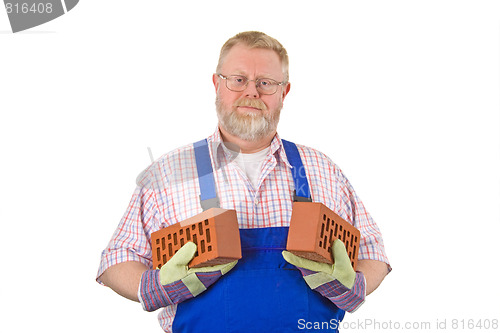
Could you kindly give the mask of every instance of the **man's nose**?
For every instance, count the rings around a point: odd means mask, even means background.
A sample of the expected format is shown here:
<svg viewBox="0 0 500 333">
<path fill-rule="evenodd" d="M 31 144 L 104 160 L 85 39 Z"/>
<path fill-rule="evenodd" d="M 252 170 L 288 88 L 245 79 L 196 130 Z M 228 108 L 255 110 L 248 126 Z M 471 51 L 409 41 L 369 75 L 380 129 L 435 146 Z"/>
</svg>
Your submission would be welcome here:
<svg viewBox="0 0 500 333">
<path fill-rule="evenodd" d="M 260 95 L 257 89 L 256 83 L 253 79 L 252 81 L 249 81 L 245 90 L 245 96 L 249 98 L 259 98 L 260 96 Z"/>
</svg>

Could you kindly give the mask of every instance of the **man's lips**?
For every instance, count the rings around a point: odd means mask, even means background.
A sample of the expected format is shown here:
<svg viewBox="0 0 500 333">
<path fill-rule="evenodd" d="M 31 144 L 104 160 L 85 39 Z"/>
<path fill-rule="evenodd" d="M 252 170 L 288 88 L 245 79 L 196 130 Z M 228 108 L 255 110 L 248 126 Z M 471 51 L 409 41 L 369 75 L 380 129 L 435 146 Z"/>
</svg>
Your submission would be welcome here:
<svg viewBox="0 0 500 333">
<path fill-rule="evenodd" d="M 236 108 L 244 109 L 246 111 L 261 111 L 261 109 L 259 108 L 248 106 L 239 106 Z"/>
</svg>

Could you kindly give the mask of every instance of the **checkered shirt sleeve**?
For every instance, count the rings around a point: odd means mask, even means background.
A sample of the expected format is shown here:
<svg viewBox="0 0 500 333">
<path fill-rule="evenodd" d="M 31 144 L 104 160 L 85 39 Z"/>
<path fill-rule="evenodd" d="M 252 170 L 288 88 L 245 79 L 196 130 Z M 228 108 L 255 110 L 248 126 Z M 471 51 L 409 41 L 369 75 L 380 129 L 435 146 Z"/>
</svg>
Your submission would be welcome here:
<svg viewBox="0 0 500 333">
<path fill-rule="evenodd" d="M 100 266 L 99 266 L 97 282 L 102 283 L 99 278 L 106 269 L 116 264 L 128 261 L 137 261 L 142 263 L 152 269 L 150 236 L 151 232 L 158 228 L 159 222 L 159 213 L 154 196 L 154 192 L 150 189 L 138 186 L 135 190 L 129 205 L 107 247 L 102 253 Z"/>
</svg>

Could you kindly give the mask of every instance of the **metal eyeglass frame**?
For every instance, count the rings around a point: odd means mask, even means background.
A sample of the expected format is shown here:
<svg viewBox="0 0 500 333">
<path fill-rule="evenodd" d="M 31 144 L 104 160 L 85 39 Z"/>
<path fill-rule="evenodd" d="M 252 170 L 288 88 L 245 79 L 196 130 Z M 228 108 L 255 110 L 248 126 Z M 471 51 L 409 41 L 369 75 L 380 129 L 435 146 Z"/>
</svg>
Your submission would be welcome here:
<svg viewBox="0 0 500 333">
<path fill-rule="evenodd" d="M 226 81 L 226 88 L 231 91 L 237 92 L 241 92 L 245 90 L 248 86 L 249 82 L 254 81 L 256 85 L 256 89 L 263 95 L 272 95 L 276 93 L 278 89 L 278 86 L 282 86 L 286 83 L 285 81 L 279 82 L 273 79 L 266 78 L 262 78 L 254 80 L 250 80 L 243 75 L 233 75 L 225 76 L 219 73 L 215 74 Z M 242 90 L 234 90 L 228 87 L 227 81 L 230 76 L 239 76 L 243 77 L 247 80 L 246 81 L 245 85 Z M 272 93 L 264 93 L 260 87 L 259 81 L 261 81 L 262 80 L 268 80 L 276 82 L 276 90 Z"/>
</svg>

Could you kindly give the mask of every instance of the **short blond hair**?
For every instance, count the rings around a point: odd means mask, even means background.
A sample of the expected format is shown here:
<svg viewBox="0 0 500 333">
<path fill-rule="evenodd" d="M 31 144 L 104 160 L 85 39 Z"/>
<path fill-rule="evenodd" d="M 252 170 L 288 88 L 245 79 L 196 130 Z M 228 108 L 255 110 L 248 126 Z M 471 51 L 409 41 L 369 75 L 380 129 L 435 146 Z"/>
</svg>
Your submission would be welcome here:
<svg viewBox="0 0 500 333">
<path fill-rule="evenodd" d="M 272 50 L 277 53 L 281 61 L 284 78 L 284 82 L 288 82 L 289 78 L 289 74 L 288 70 L 289 64 L 288 56 L 286 50 L 280 42 L 262 32 L 254 31 L 249 31 L 245 32 L 241 32 L 227 40 L 223 46 L 222 46 L 216 70 L 219 74 L 225 58 L 231 49 L 231 48 L 240 43 L 250 48 L 259 48 Z"/>
</svg>

